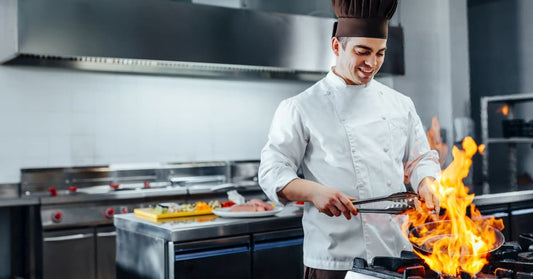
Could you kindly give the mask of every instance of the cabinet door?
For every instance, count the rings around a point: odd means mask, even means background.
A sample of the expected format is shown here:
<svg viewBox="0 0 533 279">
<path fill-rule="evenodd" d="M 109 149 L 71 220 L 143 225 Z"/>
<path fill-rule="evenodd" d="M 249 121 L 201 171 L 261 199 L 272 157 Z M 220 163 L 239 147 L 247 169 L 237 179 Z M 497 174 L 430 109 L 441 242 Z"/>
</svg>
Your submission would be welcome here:
<svg viewBox="0 0 533 279">
<path fill-rule="evenodd" d="M 86 279 L 95 279 L 95 258 L 94 229 L 86 229 L 84 230 L 66 230 L 50 232 L 44 232 L 43 237 L 43 279 L 69 278 Z"/>
<path fill-rule="evenodd" d="M 116 233 L 113 226 L 109 228 L 98 228 L 96 234 L 97 268 L 97 279 L 115 279 L 116 277 L 115 259 L 116 255 Z"/>
<path fill-rule="evenodd" d="M 174 246 L 174 278 L 178 279 L 182 278 L 193 279 L 215 278 L 220 279 L 251 278 L 251 253 L 249 237 L 245 236 L 242 237 L 235 237 L 204 241 L 191 242 L 183 244 L 178 244 Z"/>
<path fill-rule="evenodd" d="M 292 230 L 277 232 L 258 234 L 254 235 L 253 256 L 253 278 L 261 279 L 262 278 L 288 278 L 303 278 L 303 233 L 301 229 Z"/>
</svg>

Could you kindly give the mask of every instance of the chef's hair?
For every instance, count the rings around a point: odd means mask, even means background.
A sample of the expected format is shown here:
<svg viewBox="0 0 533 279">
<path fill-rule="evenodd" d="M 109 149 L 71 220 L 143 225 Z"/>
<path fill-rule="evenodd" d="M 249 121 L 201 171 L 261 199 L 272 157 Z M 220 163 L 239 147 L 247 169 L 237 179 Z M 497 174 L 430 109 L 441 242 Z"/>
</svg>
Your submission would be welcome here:
<svg viewBox="0 0 533 279">
<path fill-rule="evenodd" d="M 351 37 L 337 37 L 337 38 L 341 44 L 342 45 L 342 49 L 345 50 L 349 39 Z"/>
</svg>

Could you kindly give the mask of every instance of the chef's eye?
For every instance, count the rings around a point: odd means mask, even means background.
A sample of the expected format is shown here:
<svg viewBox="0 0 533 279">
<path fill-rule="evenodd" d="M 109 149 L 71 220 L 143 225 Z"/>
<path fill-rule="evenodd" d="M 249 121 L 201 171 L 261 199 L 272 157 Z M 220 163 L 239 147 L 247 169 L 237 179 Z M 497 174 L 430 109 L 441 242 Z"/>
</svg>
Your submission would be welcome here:
<svg viewBox="0 0 533 279">
<path fill-rule="evenodd" d="M 364 55 L 368 55 L 371 53 L 368 51 L 356 51 L 356 54 L 359 55 L 363 56 Z"/>
<path fill-rule="evenodd" d="M 377 56 L 380 57 L 384 56 L 386 54 L 383 52 L 381 53 L 377 53 Z"/>
</svg>

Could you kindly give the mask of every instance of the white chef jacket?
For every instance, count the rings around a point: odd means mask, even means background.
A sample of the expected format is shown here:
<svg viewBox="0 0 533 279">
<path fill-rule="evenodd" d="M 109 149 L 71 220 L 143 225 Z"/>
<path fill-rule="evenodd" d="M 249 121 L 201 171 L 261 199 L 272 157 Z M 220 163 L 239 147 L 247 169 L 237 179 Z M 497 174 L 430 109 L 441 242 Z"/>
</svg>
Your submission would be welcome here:
<svg viewBox="0 0 533 279">
<path fill-rule="evenodd" d="M 273 201 L 280 202 L 277 192 L 297 177 L 297 169 L 301 165 L 304 178 L 341 191 L 349 197 L 364 199 L 405 191 L 404 176 L 409 179 L 415 191 L 421 179 L 427 176 L 437 177 L 440 170 L 437 153 L 430 150 L 421 122 L 410 98 L 374 80 L 364 85 L 347 85 L 343 79 L 330 71 L 327 76 L 300 94 L 282 101 L 274 115 L 267 142 L 262 151 L 259 172 L 259 183 L 266 194 Z M 370 261 L 374 256 L 399 256 L 400 250 L 411 250 L 409 242 L 403 237 L 399 225 L 390 215 L 362 213 L 348 221 L 345 217 L 330 217 L 321 213 L 312 203 L 306 202 L 302 221 L 304 232 L 304 264 L 309 267 L 330 270 L 351 270 L 354 257 L 362 257 Z"/>
</svg>

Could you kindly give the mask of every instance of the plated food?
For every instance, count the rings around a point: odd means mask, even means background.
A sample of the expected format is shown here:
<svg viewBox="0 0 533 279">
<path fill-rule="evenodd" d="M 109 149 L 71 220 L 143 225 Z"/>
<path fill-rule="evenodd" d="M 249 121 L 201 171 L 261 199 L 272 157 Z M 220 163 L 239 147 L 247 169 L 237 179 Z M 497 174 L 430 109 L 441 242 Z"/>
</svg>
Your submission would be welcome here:
<svg viewBox="0 0 533 279">
<path fill-rule="evenodd" d="M 258 199 L 253 199 L 248 202 L 244 204 L 236 205 L 229 208 L 228 212 L 259 212 L 270 211 L 274 210 L 274 206 L 271 204 L 265 202 Z"/>
<path fill-rule="evenodd" d="M 272 216 L 282 211 L 283 208 L 281 206 L 277 207 L 275 205 L 257 199 L 253 199 L 248 202 L 244 204 L 237 205 L 227 208 L 223 208 L 215 209 L 211 212 L 221 217 L 239 218 L 260 217 Z"/>
</svg>

